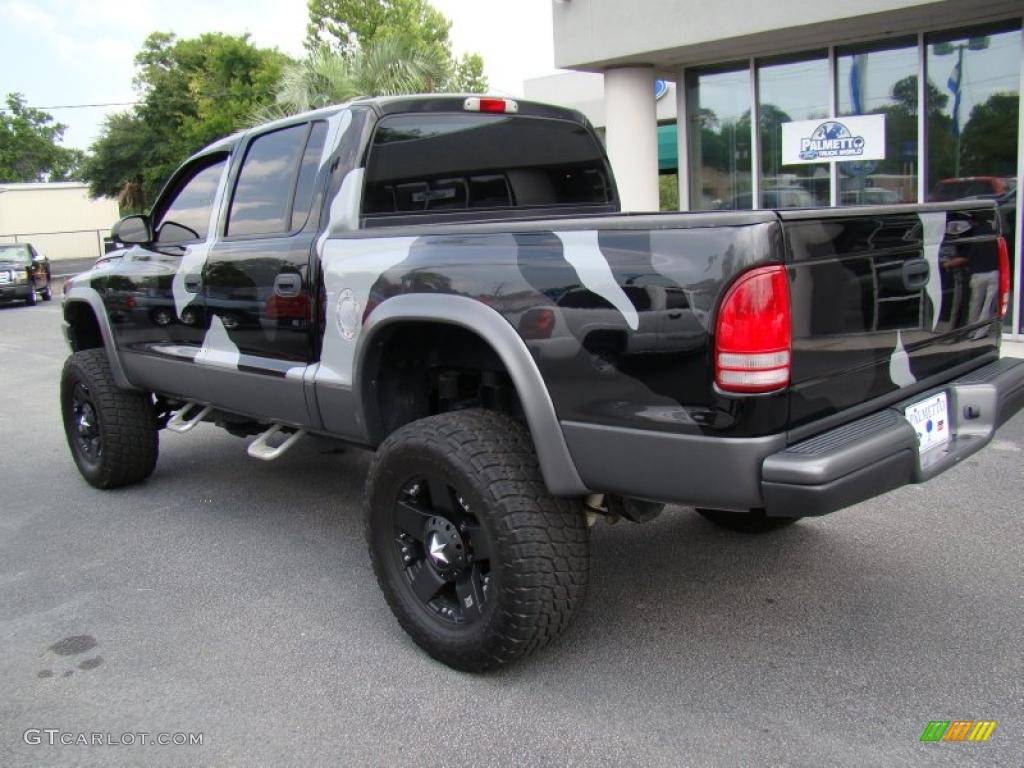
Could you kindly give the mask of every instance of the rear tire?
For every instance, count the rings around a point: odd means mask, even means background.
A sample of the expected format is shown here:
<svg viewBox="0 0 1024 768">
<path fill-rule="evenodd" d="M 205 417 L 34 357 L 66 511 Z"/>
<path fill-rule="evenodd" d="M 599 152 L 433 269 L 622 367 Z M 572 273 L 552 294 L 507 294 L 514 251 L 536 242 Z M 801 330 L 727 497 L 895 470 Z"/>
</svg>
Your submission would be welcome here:
<svg viewBox="0 0 1024 768">
<path fill-rule="evenodd" d="M 763 510 L 752 510 L 746 513 L 699 508 L 695 508 L 696 512 L 717 527 L 743 533 L 764 533 L 787 527 L 797 522 L 800 518 L 794 517 L 768 517 Z"/>
<path fill-rule="evenodd" d="M 366 532 L 372 565 L 388 605 L 403 628 L 432 657 L 456 669 L 475 673 L 501 667 L 546 645 L 569 626 L 584 600 L 589 574 L 589 533 L 580 501 L 550 496 L 544 484 L 529 433 L 523 426 L 496 412 L 466 410 L 429 417 L 406 425 L 388 437 L 378 450 L 366 483 Z"/>
<path fill-rule="evenodd" d="M 158 432 L 152 400 L 148 394 L 120 389 L 115 385 L 105 350 L 98 348 L 75 352 L 67 360 L 62 373 L 60 393 L 62 414 L 66 437 L 74 460 L 84 479 L 96 488 L 107 489 L 138 483 L 148 477 L 154 469 L 158 454 Z"/>
</svg>

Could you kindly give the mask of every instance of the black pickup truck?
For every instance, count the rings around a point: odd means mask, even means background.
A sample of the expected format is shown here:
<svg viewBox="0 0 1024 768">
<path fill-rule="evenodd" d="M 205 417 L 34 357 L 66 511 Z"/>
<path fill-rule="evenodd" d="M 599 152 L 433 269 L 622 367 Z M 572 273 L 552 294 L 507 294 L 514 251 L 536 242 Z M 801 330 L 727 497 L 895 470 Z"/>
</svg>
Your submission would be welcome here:
<svg viewBox="0 0 1024 768">
<path fill-rule="evenodd" d="M 765 531 L 848 506 L 906 484 L 926 481 L 982 447 L 1024 403 L 1024 363 L 999 357 L 1001 323 L 1009 298 L 1009 263 L 995 206 L 981 202 L 810 210 L 621 214 L 607 158 L 592 129 L 578 113 L 552 106 L 483 97 L 426 96 L 366 99 L 253 128 L 215 143 L 188 160 L 172 177 L 149 215 L 121 219 L 112 236 L 129 247 L 125 257 L 75 277 L 65 288 L 64 315 L 71 352 L 63 373 L 60 404 L 71 453 L 87 482 L 105 489 L 143 481 L 155 468 L 160 429 L 185 432 L 206 421 L 252 439 L 250 455 L 273 460 L 308 433 L 376 450 L 366 485 L 366 529 L 370 554 L 383 594 L 402 626 L 429 654 L 458 669 L 481 670 L 505 664 L 543 645 L 566 627 L 582 603 L 588 580 L 588 523 L 603 515 L 644 522 L 670 503 L 690 505 L 716 525 L 747 532 Z"/>
</svg>

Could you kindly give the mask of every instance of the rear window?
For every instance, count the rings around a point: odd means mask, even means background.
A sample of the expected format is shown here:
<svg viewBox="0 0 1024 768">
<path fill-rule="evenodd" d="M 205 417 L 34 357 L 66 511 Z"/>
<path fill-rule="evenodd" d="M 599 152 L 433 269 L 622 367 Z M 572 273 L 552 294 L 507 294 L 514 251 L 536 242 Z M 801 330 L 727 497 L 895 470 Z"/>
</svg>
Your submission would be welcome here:
<svg viewBox="0 0 1024 768">
<path fill-rule="evenodd" d="M 558 120 L 485 114 L 415 114 L 382 118 L 373 140 L 367 164 L 364 214 L 373 215 L 538 207 L 604 205 L 612 202 L 613 194 L 603 153 L 591 133 L 579 124 Z"/>
</svg>

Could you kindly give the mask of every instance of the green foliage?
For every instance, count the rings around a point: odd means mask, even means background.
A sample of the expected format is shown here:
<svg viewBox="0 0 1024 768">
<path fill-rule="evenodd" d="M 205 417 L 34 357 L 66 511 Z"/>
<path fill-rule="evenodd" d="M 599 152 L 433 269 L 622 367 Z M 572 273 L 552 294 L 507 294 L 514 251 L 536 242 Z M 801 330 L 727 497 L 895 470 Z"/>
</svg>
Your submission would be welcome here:
<svg viewBox="0 0 1024 768">
<path fill-rule="evenodd" d="M 1017 136 L 1019 101 L 1019 94 L 1011 92 L 994 93 L 984 102 L 973 107 L 968 120 L 962 131 L 961 162 L 961 175 L 980 175 L 1015 176 L 1017 171 Z"/>
<path fill-rule="evenodd" d="M 659 188 L 660 211 L 679 211 L 678 178 L 678 174 L 662 174 L 658 176 Z"/>
<path fill-rule="evenodd" d="M 309 16 L 306 45 L 310 51 L 324 45 L 346 55 L 354 54 L 361 44 L 380 38 L 396 38 L 410 48 L 432 49 L 448 58 L 450 54 L 449 34 L 451 23 L 426 0 L 308 0 Z"/>
<path fill-rule="evenodd" d="M 382 93 L 439 92 L 485 92 L 488 87 L 480 54 L 467 54 L 456 60 L 452 55 L 449 34 L 451 22 L 426 0 L 308 0 L 309 20 L 305 45 L 311 56 L 325 47 L 346 60 L 355 60 L 363 48 L 390 40 L 380 52 L 391 54 L 399 52 L 410 61 L 413 68 L 426 70 L 429 74 L 411 86 L 398 91 L 374 89 L 363 91 L 367 95 Z M 395 79 L 385 72 L 380 79 L 386 85 L 392 84 Z M 392 68 L 395 57 L 391 55 L 383 58 Z"/>
<path fill-rule="evenodd" d="M 274 103 L 254 110 L 250 122 L 256 124 L 281 117 L 348 101 L 360 96 L 392 95 L 445 90 L 449 73 L 446 62 L 426 51 L 411 49 L 398 38 L 383 38 L 364 43 L 349 57 L 344 56 L 324 47 L 313 49 L 305 60 L 287 65 L 281 77 Z"/>
<path fill-rule="evenodd" d="M 81 175 L 90 182 L 90 193 L 95 197 L 104 196 L 118 198 L 123 213 L 144 211 L 146 207 L 145 172 L 158 136 L 139 115 L 133 112 L 111 114 L 106 118 L 99 139 L 93 144 L 91 153 L 84 162 Z"/>
<path fill-rule="evenodd" d="M 50 114 L 27 106 L 24 97 L 17 93 L 9 93 L 6 98 L 6 106 L 0 113 L 0 182 L 14 182 L 59 181 L 77 178 L 77 171 L 84 155 L 80 150 L 60 146 L 66 126 L 55 122 Z"/>
<path fill-rule="evenodd" d="M 488 89 L 488 81 L 484 73 L 484 63 L 482 57 L 477 53 L 464 54 L 455 64 L 453 73 L 448 85 L 450 91 L 466 93 L 485 93 Z"/>
<path fill-rule="evenodd" d="M 145 209 L 177 166 L 204 145 L 244 127 L 255 108 L 272 101 L 282 70 L 291 59 L 276 50 L 256 48 L 246 37 L 207 32 L 198 38 L 179 40 L 171 33 L 155 32 L 148 37 L 135 60 L 137 73 L 134 81 L 142 99 L 133 111 L 108 118 L 85 166 L 85 178 L 90 182 L 92 194 L 117 196 L 127 209 Z"/>
</svg>

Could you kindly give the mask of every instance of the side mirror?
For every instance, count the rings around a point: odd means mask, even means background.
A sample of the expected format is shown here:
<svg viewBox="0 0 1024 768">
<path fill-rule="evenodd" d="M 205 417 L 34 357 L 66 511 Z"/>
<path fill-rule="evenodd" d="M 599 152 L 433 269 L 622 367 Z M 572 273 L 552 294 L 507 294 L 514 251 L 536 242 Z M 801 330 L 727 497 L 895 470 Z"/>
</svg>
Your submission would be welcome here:
<svg viewBox="0 0 1024 768">
<path fill-rule="evenodd" d="M 126 216 L 119 220 L 112 229 L 110 238 L 125 245 L 146 244 L 153 242 L 152 227 L 147 216 L 140 214 Z"/>
</svg>

